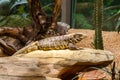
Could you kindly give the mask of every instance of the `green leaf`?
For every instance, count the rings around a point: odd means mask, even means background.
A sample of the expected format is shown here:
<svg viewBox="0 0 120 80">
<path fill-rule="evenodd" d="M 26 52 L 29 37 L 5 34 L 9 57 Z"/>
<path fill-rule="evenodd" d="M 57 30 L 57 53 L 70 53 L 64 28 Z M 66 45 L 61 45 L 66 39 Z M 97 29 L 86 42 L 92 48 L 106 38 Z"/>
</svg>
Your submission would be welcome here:
<svg viewBox="0 0 120 80">
<path fill-rule="evenodd" d="M 17 1 L 10 7 L 10 11 L 14 8 L 19 5 L 27 4 L 27 1 L 25 0 L 19 0 L 21 1 Z"/>
</svg>

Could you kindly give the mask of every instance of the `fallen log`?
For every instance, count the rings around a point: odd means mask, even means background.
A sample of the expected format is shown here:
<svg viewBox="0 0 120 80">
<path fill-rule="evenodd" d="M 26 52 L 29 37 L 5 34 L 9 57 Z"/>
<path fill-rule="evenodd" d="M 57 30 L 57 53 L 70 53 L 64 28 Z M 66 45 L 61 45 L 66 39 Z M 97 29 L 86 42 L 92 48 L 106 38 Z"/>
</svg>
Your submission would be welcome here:
<svg viewBox="0 0 120 80">
<path fill-rule="evenodd" d="M 66 80 L 71 80 L 71 78 L 75 76 L 76 73 L 84 70 L 89 67 L 94 66 L 100 66 L 104 67 L 111 63 L 113 61 L 114 57 L 114 56 L 111 52 L 102 50 L 86 49 L 82 49 L 84 50 L 60 50 L 42 51 L 38 50 L 27 54 L 20 54 L 15 56 L 0 58 L 0 80 L 50 80 L 50 78 L 48 79 L 47 77 L 55 78 L 55 80 L 59 79 Z"/>
<path fill-rule="evenodd" d="M 42 58 L 45 59 L 43 58 L 47 59 L 45 60 L 53 58 L 56 59 L 64 59 L 66 60 L 60 63 L 64 64 L 63 63 L 68 61 L 69 62 L 74 64 L 74 61 L 76 64 L 76 61 L 79 62 L 79 65 L 107 65 L 113 61 L 114 57 L 114 55 L 109 51 L 101 50 L 89 49 L 81 48 L 81 50 L 68 50 L 70 49 L 62 50 L 51 50 L 47 51 L 39 50 L 33 51 L 27 54 L 19 54 L 15 56 L 22 57 L 26 57 L 33 58 L 33 57 L 38 58 Z"/>
</svg>

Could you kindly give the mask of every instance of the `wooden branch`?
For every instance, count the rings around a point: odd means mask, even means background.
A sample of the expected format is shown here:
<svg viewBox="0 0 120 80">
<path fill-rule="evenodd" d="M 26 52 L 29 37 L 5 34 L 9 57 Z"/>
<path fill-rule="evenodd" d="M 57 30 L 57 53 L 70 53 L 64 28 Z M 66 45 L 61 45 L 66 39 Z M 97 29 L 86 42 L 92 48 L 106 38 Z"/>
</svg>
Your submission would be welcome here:
<svg viewBox="0 0 120 80">
<path fill-rule="evenodd" d="M 56 29 L 57 25 L 57 21 L 61 11 L 61 4 L 62 0 L 55 0 L 53 12 L 53 17 L 52 21 L 51 28 Z"/>
<path fill-rule="evenodd" d="M 32 17 L 35 22 L 36 23 L 40 25 L 41 23 L 42 25 L 45 19 L 46 21 L 46 16 L 45 12 L 41 9 L 41 6 L 39 0 L 35 0 L 34 2 L 34 0 L 30 0 L 32 2 L 28 2 L 30 6 L 30 9 Z M 29 0 L 28 0 L 28 1 L 29 1 Z"/>
<path fill-rule="evenodd" d="M 11 47 L 6 44 L 6 42 L 1 39 L 0 40 L 0 46 L 3 51 L 8 55 L 11 56 L 12 55 L 16 52 L 15 48 Z"/>
<path fill-rule="evenodd" d="M 60 11 L 61 7 L 61 0 L 55 0 L 53 12 L 53 15 L 51 24 L 48 29 L 46 35 L 50 36 L 49 37 L 53 36 L 57 36 L 61 34 L 58 32 L 58 27 L 57 22 L 61 9 Z M 60 32 L 62 32 L 61 30 Z"/>
<path fill-rule="evenodd" d="M 32 0 L 27 0 L 29 5 L 30 11 L 34 22 L 39 26 L 42 21 L 40 18 L 44 19 L 42 18 L 46 16 L 44 12 L 42 11 L 41 6 L 39 0 L 34 0 L 36 1 Z"/>
<path fill-rule="evenodd" d="M 0 36 L 8 36 L 13 38 L 18 39 L 23 43 L 25 43 L 29 40 L 23 35 L 22 34 L 22 29 L 20 28 L 16 28 L 6 27 L 2 27 L 4 28 L 0 28 Z"/>
<path fill-rule="evenodd" d="M 3 57 L 5 58 L 0 58 L 0 64 L 1 68 L 0 72 L 1 70 L 0 76 L 0 80 L 12 80 L 10 79 L 15 80 L 46 80 L 44 75 L 42 73 L 45 71 L 43 70 L 47 71 L 49 69 L 45 70 L 45 68 L 39 68 L 43 66 L 40 65 L 40 67 L 36 66 L 40 64 L 38 63 L 42 63 L 41 62 L 33 58 L 33 59 L 28 58 L 26 59 L 27 58 L 12 57 Z"/>
<path fill-rule="evenodd" d="M 45 34 L 47 30 L 48 26 L 49 27 L 47 23 L 46 25 L 46 23 L 50 22 L 46 20 L 48 19 L 45 13 L 41 8 L 41 6 L 39 0 L 27 0 L 30 8 L 31 16 L 32 14 L 33 24 L 32 26 L 33 28 L 32 36 L 31 41 L 32 39 L 36 40 L 39 34 Z"/>
</svg>

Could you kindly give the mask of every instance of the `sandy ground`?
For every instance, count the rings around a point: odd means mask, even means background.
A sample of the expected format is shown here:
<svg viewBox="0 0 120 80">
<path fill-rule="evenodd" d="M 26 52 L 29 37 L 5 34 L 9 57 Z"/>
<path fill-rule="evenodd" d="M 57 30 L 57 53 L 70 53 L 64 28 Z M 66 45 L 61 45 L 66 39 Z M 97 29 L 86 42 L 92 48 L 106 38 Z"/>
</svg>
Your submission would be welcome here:
<svg viewBox="0 0 120 80">
<path fill-rule="evenodd" d="M 108 50 L 115 54 L 115 60 L 117 67 L 117 69 L 118 67 L 120 71 L 120 60 L 119 62 L 120 58 L 120 34 L 116 33 L 118 32 L 108 31 L 104 31 L 102 32 L 103 36 L 104 48 L 106 50 Z M 94 48 L 91 46 L 91 42 L 93 42 L 94 38 L 94 30 L 80 29 L 70 29 L 68 33 L 83 33 L 87 35 L 87 38 L 83 39 L 80 43 L 76 44 L 80 47 L 91 48 Z"/>
</svg>

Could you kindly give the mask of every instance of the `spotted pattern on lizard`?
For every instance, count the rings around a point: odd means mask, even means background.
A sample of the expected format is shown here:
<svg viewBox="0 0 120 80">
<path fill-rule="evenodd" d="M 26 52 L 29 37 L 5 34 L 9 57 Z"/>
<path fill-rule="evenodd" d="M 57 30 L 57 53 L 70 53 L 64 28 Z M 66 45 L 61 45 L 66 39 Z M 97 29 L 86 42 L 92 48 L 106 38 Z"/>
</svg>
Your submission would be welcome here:
<svg viewBox="0 0 120 80">
<path fill-rule="evenodd" d="M 73 34 L 69 34 L 60 36 L 51 37 L 47 38 L 37 41 L 33 42 L 21 49 L 17 51 L 14 55 L 20 54 L 24 54 L 37 50 L 54 50 L 69 49 L 76 49 L 76 47 L 74 45 L 79 42 L 84 38 L 86 37 L 86 35 L 81 33 L 71 33 Z"/>
</svg>

